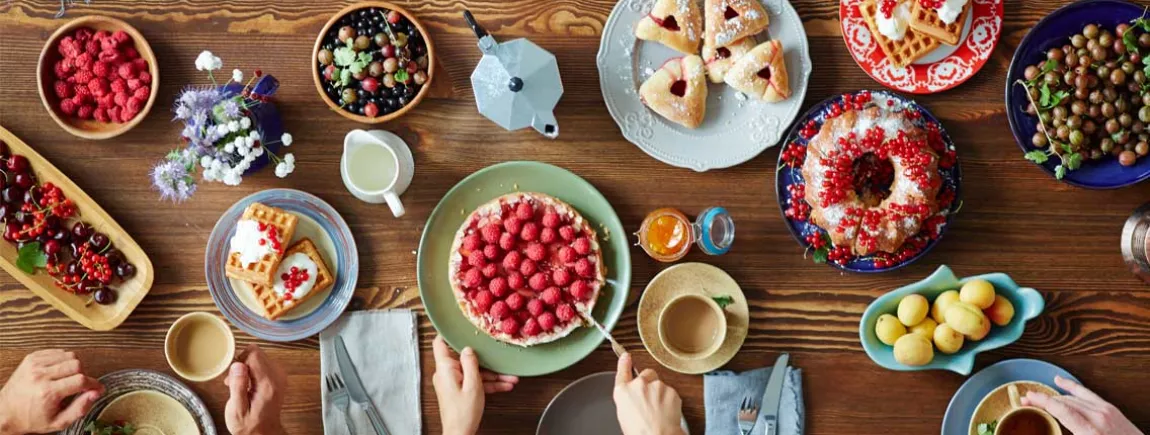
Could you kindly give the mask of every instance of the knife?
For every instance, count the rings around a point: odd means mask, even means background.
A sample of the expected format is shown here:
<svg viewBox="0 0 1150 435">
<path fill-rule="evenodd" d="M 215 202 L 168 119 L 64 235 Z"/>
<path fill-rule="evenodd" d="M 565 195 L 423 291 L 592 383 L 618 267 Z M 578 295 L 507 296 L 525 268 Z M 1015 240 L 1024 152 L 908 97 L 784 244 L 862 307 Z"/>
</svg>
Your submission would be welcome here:
<svg viewBox="0 0 1150 435">
<path fill-rule="evenodd" d="M 777 359 L 771 372 L 768 383 L 761 401 L 764 421 L 766 422 L 766 428 L 763 435 L 775 435 L 777 432 L 777 421 L 785 374 L 789 359 L 789 354 L 783 353 Z"/>
<path fill-rule="evenodd" d="M 335 353 L 340 373 L 343 375 L 350 398 L 363 407 L 377 435 L 389 435 L 378 411 L 372 402 L 357 372 L 348 352 L 344 341 L 341 336 L 335 336 Z"/>
<path fill-rule="evenodd" d="M 613 338 L 613 337 L 605 328 L 602 324 L 601 324 L 588 313 L 578 309 L 578 311 L 581 317 L 591 324 L 610 342 L 612 349 L 617 356 L 620 357 L 627 352 L 625 348 Z M 637 377 L 639 371 L 632 366 L 632 374 Z"/>
</svg>

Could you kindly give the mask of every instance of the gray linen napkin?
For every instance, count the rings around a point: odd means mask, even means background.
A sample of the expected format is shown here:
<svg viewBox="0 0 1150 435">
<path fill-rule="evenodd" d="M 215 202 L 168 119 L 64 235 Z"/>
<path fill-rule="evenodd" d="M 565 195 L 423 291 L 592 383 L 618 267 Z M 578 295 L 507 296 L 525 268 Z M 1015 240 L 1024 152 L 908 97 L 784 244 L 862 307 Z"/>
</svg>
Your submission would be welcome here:
<svg viewBox="0 0 1150 435">
<path fill-rule="evenodd" d="M 418 344 L 416 314 L 410 310 L 355 311 L 344 315 L 320 334 L 321 362 L 322 377 L 338 372 L 334 342 L 335 336 L 342 336 L 355 367 L 391 435 L 417 434 L 421 433 L 419 348 Z M 327 391 L 321 376 L 320 387 L 322 394 L 324 433 L 328 435 L 343 435 L 349 433 L 343 412 L 329 405 Z M 355 434 L 375 434 L 363 408 L 353 402 L 349 408 Z"/>
<path fill-rule="evenodd" d="M 771 366 L 739 373 L 728 371 L 716 371 L 704 375 L 704 397 L 707 434 L 741 434 L 738 428 L 737 415 L 741 403 L 748 395 L 760 406 L 772 370 Z M 801 370 L 787 366 L 777 422 L 779 435 L 804 435 L 804 407 L 802 393 Z M 767 426 L 764 420 L 765 412 L 760 411 L 758 420 L 751 435 L 763 435 Z"/>
</svg>

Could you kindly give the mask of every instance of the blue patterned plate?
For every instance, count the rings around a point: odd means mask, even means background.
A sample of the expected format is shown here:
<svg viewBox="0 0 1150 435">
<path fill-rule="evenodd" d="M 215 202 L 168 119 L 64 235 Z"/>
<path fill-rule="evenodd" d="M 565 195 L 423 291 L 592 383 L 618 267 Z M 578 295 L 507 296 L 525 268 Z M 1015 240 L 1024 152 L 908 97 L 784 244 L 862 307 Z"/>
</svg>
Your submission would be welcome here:
<svg viewBox="0 0 1150 435">
<path fill-rule="evenodd" d="M 970 421 L 983 398 L 1002 385 L 1018 381 L 1030 381 L 1042 383 L 1058 390 L 1054 385 L 1054 377 L 1057 375 L 1079 383 L 1075 377 L 1065 370 L 1048 362 L 1031 359 L 1013 359 L 999 362 L 989 366 L 970 377 L 955 393 L 946 410 L 943 420 L 941 435 L 970 435 Z"/>
<path fill-rule="evenodd" d="M 345 221 L 329 204 L 314 195 L 291 189 L 272 189 L 259 192 L 240 200 L 221 216 L 209 238 L 205 256 L 205 272 L 210 292 L 218 308 L 232 324 L 254 336 L 265 340 L 282 342 L 300 340 L 317 334 L 337 319 L 348 305 L 354 293 L 358 275 L 358 253 L 354 239 Z M 229 249 L 229 242 L 235 231 L 235 225 L 246 207 L 255 201 L 289 211 L 300 218 L 292 243 L 303 237 L 310 237 L 337 280 L 331 289 L 315 296 L 276 321 L 267 320 L 261 315 L 262 310 L 246 286 L 225 276 L 225 264 Z"/>
<path fill-rule="evenodd" d="M 817 251 L 805 240 L 809 234 L 827 234 L 825 230 L 804 219 L 789 217 L 787 211 L 791 198 L 791 186 L 806 186 L 801 171 L 801 161 L 794 168 L 787 164 L 788 149 L 806 156 L 807 139 L 802 134 L 803 130 L 809 128 L 816 132 L 828 118 L 835 106 L 843 103 L 844 97 L 848 95 L 852 98 L 864 93 L 872 95 L 872 101 L 895 110 L 913 110 L 922 115 L 915 123 L 923 128 L 930 123 L 937 125 L 946 149 L 955 152 L 955 145 L 940 123 L 927 109 L 910 99 L 892 92 L 860 90 L 852 93 L 829 98 L 815 105 L 796 121 L 787 137 L 786 144 L 780 153 L 775 181 L 778 203 L 788 229 L 802 247 L 810 253 Z M 863 273 L 885 272 L 901 268 L 919 259 L 935 246 L 945 233 L 961 205 L 961 169 L 955 153 L 953 165 L 947 169 L 940 167 L 939 172 L 944 182 L 939 192 L 953 192 L 954 196 L 945 212 L 946 220 L 939 228 L 938 236 L 916 247 L 909 241 L 902 247 L 913 252 L 901 260 L 884 258 L 874 255 L 852 258 L 843 265 L 829 260 L 825 263 L 842 270 Z M 805 201 L 801 198 L 794 198 L 795 201 Z"/>
<path fill-rule="evenodd" d="M 190 389 L 178 380 L 166 374 L 150 370 L 140 369 L 128 369 L 110 373 L 99 378 L 100 383 L 105 387 L 105 392 L 93 405 L 85 417 L 75 422 L 60 434 L 67 435 L 89 435 L 82 430 L 88 423 L 96 419 L 113 402 L 127 394 L 142 391 L 154 391 L 171 397 L 188 411 L 199 427 L 201 435 L 217 435 L 216 427 L 209 410 L 202 400 Z"/>
<path fill-rule="evenodd" d="M 1062 7 L 1039 21 L 1024 37 L 1015 52 L 1007 76 L 1005 95 L 1008 119 L 1014 138 L 1024 153 L 1036 149 L 1031 146 L 1031 139 L 1037 130 L 1036 118 L 1025 113 L 1028 102 L 1024 87 L 1014 83 L 1022 77 L 1027 66 L 1036 64 L 1046 58 L 1045 52 L 1051 48 L 1069 43 L 1069 37 L 1091 22 L 1112 30 L 1119 23 L 1127 23 L 1143 15 L 1143 6 L 1120 0 L 1083 0 Z M 1150 178 L 1150 158 L 1139 158 L 1133 166 L 1123 168 L 1114 157 L 1107 157 L 1099 161 L 1085 161 L 1078 170 L 1069 171 L 1061 181 L 1075 186 L 1092 189 L 1111 189 L 1131 185 Z M 1059 159 L 1050 159 L 1039 167 L 1053 176 Z"/>
</svg>

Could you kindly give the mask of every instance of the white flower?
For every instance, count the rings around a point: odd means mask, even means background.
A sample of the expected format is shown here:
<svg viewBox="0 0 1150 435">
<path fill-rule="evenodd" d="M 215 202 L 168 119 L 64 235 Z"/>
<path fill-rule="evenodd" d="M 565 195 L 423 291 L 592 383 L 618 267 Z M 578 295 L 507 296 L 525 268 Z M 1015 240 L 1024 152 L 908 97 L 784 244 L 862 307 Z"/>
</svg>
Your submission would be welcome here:
<svg viewBox="0 0 1150 435">
<path fill-rule="evenodd" d="M 256 140 L 249 136 L 249 137 L 244 138 L 240 138 L 244 140 L 245 146 L 250 148 L 254 146 Z"/>
<path fill-rule="evenodd" d="M 217 170 L 208 168 L 203 171 L 203 179 L 207 181 L 215 181 L 219 179 Z"/>
<path fill-rule="evenodd" d="M 223 167 L 223 162 L 219 160 L 213 160 L 209 169 L 218 171 L 219 170 Z"/>
<path fill-rule="evenodd" d="M 235 152 L 235 147 L 233 143 L 229 143 L 225 145 L 225 147 L 224 151 L 229 154 Z"/>
<path fill-rule="evenodd" d="M 181 104 L 177 107 L 175 112 L 177 119 L 186 119 L 190 117 L 191 113 L 190 109 L 186 106 Z"/>
<path fill-rule="evenodd" d="M 240 127 L 245 130 L 251 127 L 252 122 L 250 118 L 246 117 L 239 119 L 239 121 Z"/>
<path fill-rule="evenodd" d="M 228 122 L 227 127 L 230 132 L 235 132 L 239 130 L 240 126 L 238 122 L 236 121 L 232 121 Z"/>
<path fill-rule="evenodd" d="M 264 153 L 264 149 L 263 147 L 260 147 L 256 148 L 252 148 L 252 152 L 249 154 L 254 160 L 254 158 L 262 156 Z"/>
<path fill-rule="evenodd" d="M 202 157 L 201 156 L 200 165 L 205 168 L 209 168 L 214 160 L 213 156 L 206 155 Z"/>
<path fill-rule="evenodd" d="M 276 165 L 275 170 L 275 175 L 280 178 L 284 178 L 291 173 L 292 169 L 286 162 L 281 162 Z"/>
<path fill-rule="evenodd" d="M 292 135 L 289 133 L 285 132 L 281 137 L 281 141 L 284 146 L 291 146 L 293 139 Z"/>
<path fill-rule="evenodd" d="M 227 134 L 229 133 L 228 126 L 225 124 L 217 124 L 216 127 L 217 133 L 222 136 Z"/>
<path fill-rule="evenodd" d="M 234 69 L 232 73 L 232 80 L 236 82 L 242 83 L 243 81 L 243 76 L 244 78 L 243 72 L 239 69 Z"/>
<path fill-rule="evenodd" d="M 227 185 L 232 186 L 238 186 L 242 181 L 241 172 L 232 171 L 225 174 L 223 178 L 223 182 Z"/>
<path fill-rule="evenodd" d="M 290 165 L 294 167 L 295 159 L 295 158 L 293 153 L 288 153 L 284 155 L 283 160 Z"/>
<path fill-rule="evenodd" d="M 222 60 L 218 57 L 214 56 L 210 51 L 205 50 L 196 58 L 195 65 L 198 71 L 213 71 L 222 68 Z"/>
<path fill-rule="evenodd" d="M 248 137 L 250 137 L 254 140 L 260 140 L 261 136 L 260 134 L 257 130 L 253 130 L 249 133 Z"/>
</svg>

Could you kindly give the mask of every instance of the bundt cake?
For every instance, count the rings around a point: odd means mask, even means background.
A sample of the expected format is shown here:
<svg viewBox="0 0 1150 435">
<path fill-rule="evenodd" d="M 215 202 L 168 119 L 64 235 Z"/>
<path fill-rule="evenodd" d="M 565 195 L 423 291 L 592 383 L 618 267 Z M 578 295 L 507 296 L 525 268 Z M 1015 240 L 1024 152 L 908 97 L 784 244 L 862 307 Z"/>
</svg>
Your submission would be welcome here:
<svg viewBox="0 0 1150 435">
<path fill-rule="evenodd" d="M 811 206 L 810 222 L 826 230 L 834 245 L 849 247 L 855 255 L 867 255 L 879 252 L 895 252 L 907 239 L 920 231 L 924 221 L 940 210 L 937 195 L 943 180 L 938 171 L 939 157 L 928 144 L 926 131 L 912 122 L 903 111 L 889 111 L 873 103 L 859 110 L 846 110 L 841 115 L 827 120 L 816 135 L 809 140 L 802 171 L 806 184 L 805 199 Z M 894 177 L 887 197 L 871 200 L 855 191 L 856 162 L 869 154 L 880 161 L 888 160 L 893 167 Z"/>
</svg>

